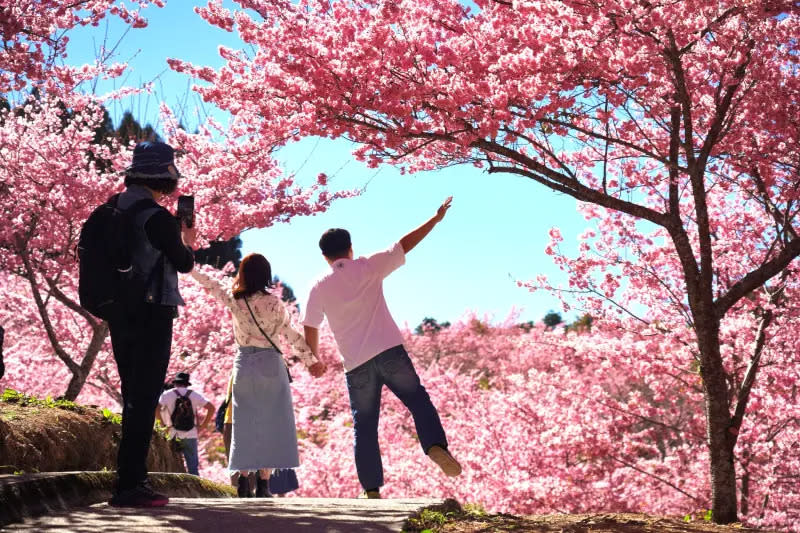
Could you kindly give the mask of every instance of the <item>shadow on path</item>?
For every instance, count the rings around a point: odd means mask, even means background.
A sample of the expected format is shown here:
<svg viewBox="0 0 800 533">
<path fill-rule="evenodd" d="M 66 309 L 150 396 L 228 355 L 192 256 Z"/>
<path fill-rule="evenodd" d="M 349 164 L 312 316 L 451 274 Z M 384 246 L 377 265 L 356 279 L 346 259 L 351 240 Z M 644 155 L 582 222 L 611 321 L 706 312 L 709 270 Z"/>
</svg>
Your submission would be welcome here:
<svg viewBox="0 0 800 533">
<path fill-rule="evenodd" d="M 314 498 L 256 499 L 215 499 L 175 498 L 166 507 L 155 509 L 116 508 L 103 504 L 42 516 L 7 526 L 7 531 L 47 531 L 96 533 L 135 532 L 245 533 L 251 531 L 269 531 L 285 533 L 338 533 L 353 532 L 380 533 L 401 531 L 406 519 L 421 508 L 442 502 L 428 499 L 385 500 L 330 499 Z"/>
</svg>

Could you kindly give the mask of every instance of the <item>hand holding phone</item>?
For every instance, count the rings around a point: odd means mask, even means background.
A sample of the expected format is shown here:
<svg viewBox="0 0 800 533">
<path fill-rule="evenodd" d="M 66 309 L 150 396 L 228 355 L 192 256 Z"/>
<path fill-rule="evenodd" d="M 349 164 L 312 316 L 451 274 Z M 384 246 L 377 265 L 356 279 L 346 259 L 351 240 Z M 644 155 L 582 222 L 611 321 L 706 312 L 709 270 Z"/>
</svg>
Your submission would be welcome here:
<svg viewBox="0 0 800 533">
<path fill-rule="evenodd" d="M 191 228 L 194 226 L 194 197 L 190 195 L 181 195 L 178 199 L 176 216 L 186 228 Z"/>
</svg>

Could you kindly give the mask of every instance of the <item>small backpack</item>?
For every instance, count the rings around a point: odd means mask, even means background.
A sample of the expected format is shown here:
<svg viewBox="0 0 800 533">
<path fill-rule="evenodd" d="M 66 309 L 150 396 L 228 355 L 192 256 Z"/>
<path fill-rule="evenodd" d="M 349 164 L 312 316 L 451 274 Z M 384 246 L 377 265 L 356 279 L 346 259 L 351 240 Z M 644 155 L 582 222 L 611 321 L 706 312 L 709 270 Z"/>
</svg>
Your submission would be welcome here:
<svg viewBox="0 0 800 533">
<path fill-rule="evenodd" d="M 189 389 L 184 397 L 176 390 L 176 399 L 173 411 L 171 415 L 172 423 L 173 427 L 177 430 L 184 431 L 188 431 L 194 428 L 195 422 L 195 415 L 191 400 L 189 397 L 192 391 Z"/>
<path fill-rule="evenodd" d="M 230 401 L 226 398 L 220 405 L 216 412 L 215 419 L 215 430 L 220 433 L 224 433 L 225 417 L 226 412 Z"/>
<path fill-rule="evenodd" d="M 78 246 L 79 270 L 79 297 L 81 306 L 99 319 L 108 319 L 114 306 L 112 304 L 126 301 L 136 290 L 134 281 L 135 275 L 132 266 L 132 250 L 135 239 L 135 216 L 146 209 L 159 206 L 151 199 L 141 199 L 123 211 L 117 207 L 119 193 L 93 211 L 81 228 Z"/>
</svg>

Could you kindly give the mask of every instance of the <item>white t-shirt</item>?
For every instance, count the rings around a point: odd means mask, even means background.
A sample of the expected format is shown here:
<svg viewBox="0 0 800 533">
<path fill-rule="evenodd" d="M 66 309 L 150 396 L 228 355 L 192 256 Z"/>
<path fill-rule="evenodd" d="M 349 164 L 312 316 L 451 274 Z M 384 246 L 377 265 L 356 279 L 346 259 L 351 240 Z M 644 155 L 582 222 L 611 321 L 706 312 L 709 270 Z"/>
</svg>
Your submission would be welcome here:
<svg viewBox="0 0 800 533">
<path fill-rule="evenodd" d="M 170 426 L 171 426 L 171 415 L 173 411 L 177 397 L 176 391 L 185 397 L 187 390 L 191 391 L 189 398 L 191 401 L 193 409 L 195 413 L 195 425 L 191 430 L 185 431 L 178 430 L 173 427 L 170 427 L 170 435 L 180 438 L 198 438 L 197 426 L 203 419 L 199 413 L 200 409 L 206 405 L 209 401 L 200 393 L 192 389 L 188 389 L 184 387 L 179 386 L 166 391 L 159 397 L 163 418 L 167 420 Z"/>
<path fill-rule="evenodd" d="M 366 362 L 385 350 L 403 343 L 403 338 L 387 307 L 382 288 L 383 279 L 405 263 L 405 254 L 399 242 L 388 249 L 370 256 L 353 259 L 339 259 L 331 265 L 332 269 L 315 283 L 310 292 L 302 321 L 304 325 L 319 328 L 325 316 L 338 344 L 345 370 L 349 371 Z"/>
</svg>

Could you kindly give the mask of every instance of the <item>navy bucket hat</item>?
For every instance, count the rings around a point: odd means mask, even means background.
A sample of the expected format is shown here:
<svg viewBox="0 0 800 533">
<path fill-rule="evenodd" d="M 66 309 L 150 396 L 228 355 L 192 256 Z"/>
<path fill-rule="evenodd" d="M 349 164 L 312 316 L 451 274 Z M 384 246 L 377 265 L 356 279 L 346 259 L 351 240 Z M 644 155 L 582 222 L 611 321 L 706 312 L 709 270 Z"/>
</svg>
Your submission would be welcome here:
<svg viewBox="0 0 800 533">
<path fill-rule="evenodd" d="M 178 372 L 173 380 L 173 385 L 183 385 L 187 386 L 191 385 L 189 373 L 183 372 Z"/>
<path fill-rule="evenodd" d="M 145 141 L 137 144 L 133 151 L 132 164 L 125 171 L 126 176 L 139 178 L 152 179 L 179 179 L 181 175 L 175 165 L 174 158 L 174 149 L 166 143 Z"/>
</svg>

